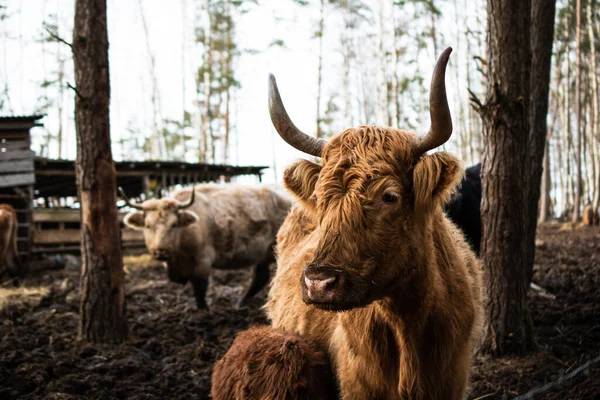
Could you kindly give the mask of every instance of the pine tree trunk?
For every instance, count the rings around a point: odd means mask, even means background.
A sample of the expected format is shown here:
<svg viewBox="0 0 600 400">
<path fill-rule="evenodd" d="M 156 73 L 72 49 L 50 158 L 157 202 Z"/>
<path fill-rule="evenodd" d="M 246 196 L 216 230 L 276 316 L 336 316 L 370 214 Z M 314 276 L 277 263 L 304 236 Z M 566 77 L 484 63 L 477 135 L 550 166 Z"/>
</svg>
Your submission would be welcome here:
<svg viewBox="0 0 600 400">
<path fill-rule="evenodd" d="M 182 149 L 181 157 L 182 161 L 186 162 L 186 149 L 187 147 L 185 141 L 186 113 L 186 67 L 185 69 L 186 61 L 185 55 L 186 51 L 186 37 L 185 33 L 187 29 L 186 19 L 187 11 L 186 0 L 181 0 L 182 15 L 181 16 L 182 37 L 181 48 L 181 70 L 182 98 L 181 96 L 182 104 L 182 117 L 180 129 L 180 142 Z"/>
<path fill-rule="evenodd" d="M 582 137 L 581 120 L 582 116 L 581 111 L 581 0 L 576 0 L 576 38 L 577 42 L 576 75 L 576 83 L 575 87 L 576 93 L 576 97 L 575 102 L 577 123 L 576 142 L 576 158 L 576 177 L 574 199 L 573 222 L 579 221 L 580 217 L 582 173 Z"/>
<path fill-rule="evenodd" d="M 64 62 L 59 59 L 58 62 L 59 66 L 58 77 L 58 88 L 59 94 L 57 112 L 58 110 L 58 131 L 57 135 L 58 149 L 58 159 L 63 159 L 63 115 L 64 93 Z M 60 51 L 58 51 L 58 57 L 60 57 Z"/>
<path fill-rule="evenodd" d="M 344 26 L 342 33 L 342 39 L 343 63 L 344 77 L 343 75 L 344 95 L 344 126 L 353 126 L 354 124 L 352 118 L 350 87 L 350 69 L 351 47 L 351 36 L 350 32 L 351 26 L 351 15 L 348 4 L 348 0 L 343 0 Z"/>
<path fill-rule="evenodd" d="M 592 45 L 590 48 L 590 65 L 589 76 L 591 83 L 591 108 L 590 131 L 590 138 L 589 145 L 592 152 L 592 158 L 591 163 L 594 173 L 593 180 L 589 183 L 593 188 L 593 194 L 592 203 L 596 210 L 600 204 L 600 152 L 598 148 L 600 145 L 600 138 L 598 135 L 599 120 L 598 116 L 599 108 L 598 90 L 599 90 L 597 69 L 596 48 Z M 588 26 L 588 34 L 590 43 L 596 43 L 595 30 L 594 11 L 592 5 L 592 0 L 588 0 L 587 10 Z"/>
<path fill-rule="evenodd" d="M 316 121 L 316 138 L 323 138 L 323 133 L 321 127 L 321 106 L 322 87 L 323 47 L 324 25 L 324 0 L 321 0 L 320 5 L 320 15 L 318 35 L 319 35 L 319 42 L 318 65 L 317 88 L 317 98 Z"/>
<path fill-rule="evenodd" d="M 149 59 L 149 70 L 151 79 L 152 91 L 151 99 L 153 116 L 152 123 L 151 152 L 152 159 L 157 160 L 161 159 L 166 160 L 168 158 L 166 142 L 162 132 L 162 117 L 160 95 L 156 73 L 155 63 L 155 59 L 151 48 L 148 29 L 142 3 L 143 1 L 139 0 L 140 15 L 144 31 L 147 51 Z"/>
<path fill-rule="evenodd" d="M 434 54 L 438 54 L 437 36 L 436 31 L 437 22 L 436 13 L 436 9 L 435 5 L 434 0 L 429 0 L 428 5 L 430 10 L 431 24 L 430 31 L 430 35 L 432 40 L 433 48 L 433 52 Z"/>
<path fill-rule="evenodd" d="M 571 82 L 570 44 L 570 37 L 569 33 L 570 17 L 571 13 L 569 3 L 566 4 L 567 11 L 565 14 L 565 32 L 567 32 L 567 37 L 565 41 L 564 58 L 566 61 L 566 80 L 564 88 L 563 126 L 565 127 L 563 136 L 561 156 L 564 162 L 563 174 L 559 175 L 563 183 L 561 192 L 563 193 L 563 213 L 566 218 L 571 210 L 570 191 L 570 156 L 572 131 L 571 122 L 571 114 L 570 110 L 571 104 L 571 94 L 570 90 Z"/>
<path fill-rule="evenodd" d="M 543 161 L 543 167 L 541 183 L 541 193 L 539 211 L 538 223 L 546 222 L 550 213 L 550 193 L 551 185 L 550 162 L 550 156 L 549 152 L 550 148 L 549 143 L 546 143 L 546 148 L 544 152 Z"/>
<path fill-rule="evenodd" d="M 528 145 L 529 157 L 528 156 L 529 165 L 523 170 L 528 171 L 528 183 L 524 186 L 528 202 L 526 215 L 527 245 L 527 256 L 525 266 L 527 273 L 527 287 L 529 287 L 532 274 L 535 255 L 535 242 L 543 165 L 543 159 L 546 147 L 548 108 L 552 51 L 554 32 L 555 6 L 556 0 L 531 0 L 531 51 L 532 57 L 530 81 L 530 100 L 529 119 L 530 125 Z"/>
<path fill-rule="evenodd" d="M 77 140 L 77 179 L 81 209 L 81 225 L 82 235 L 81 248 L 82 260 L 79 338 L 87 341 L 117 343 L 122 342 L 126 335 L 124 296 L 124 281 L 119 224 L 116 203 L 116 188 L 115 167 L 112 159 L 109 120 L 109 101 L 110 97 L 106 0 L 76 0 L 75 19 L 73 35 L 73 48 L 75 79 L 77 91 L 75 105 Z"/>
<path fill-rule="evenodd" d="M 474 143 L 473 115 L 471 107 L 466 107 L 466 125 L 464 134 L 462 135 L 465 140 L 463 145 L 465 156 L 469 161 L 469 164 L 473 164 L 475 160 L 474 154 L 475 148 Z M 473 90 L 471 78 L 471 69 L 470 65 L 472 56 L 471 51 L 470 39 L 469 36 L 468 31 L 465 31 L 466 47 L 466 67 L 465 71 L 466 75 L 466 82 L 468 90 Z M 465 26 L 467 22 L 466 15 L 465 17 Z"/>
<path fill-rule="evenodd" d="M 395 10 L 394 2 L 392 0 L 391 9 L 391 15 L 393 30 L 392 36 L 391 63 L 391 96 L 390 103 L 391 109 L 390 118 L 391 122 L 390 126 L 395 127 L 399 127 L 398 110 L 399 106 L 398 95 L 398 60 L 397 37 L 398 28 L 396 27 Z"/>
<path fill-rule="evenodd" d="M 531 318 L 527 303 L 527 275 L 525 266 L 531 242 L 522 238 L 527 237 L 527 195 L 524 189 L 528 183 L 528 177 L 522 172 L 529 167 L 528 157 L 530 78 L 531 55 L 530 40 L 531 5 L 530 0 L 488 0 L 488 82 L 486 102 L 480 109 L 484 127 L 484 147 L 482 167 L 482 210 L 483 236 L 481 252 L 488 295 L 487 305 L 488 323 L 484 349 L 497 355 L 512 353 L 522 354 L 534 347 Z"/>
<path fill-rule="evenodd" d="M 387 126 L 390 124 L 388 89 L 387 72 L 387 58 L 384 40 L 385 32 L 385 28 L 384 21 L 386 17 L 383 0 L 379 0 L 380 22 L 378 53 L 380 68 L 379 97 L 379 104 L 381 115 L 382 125 Z"/>
<path fill-rule="evenodd" d="M 551 204 L 550 193 L 552 189 L 551 152 L 550 140 L 555 128 L 559 113 L 559 107 L 561 102 L 560 93 L 559 91 L 562 79 L 561 68 L 561 59 L 560 54 L 556 59 L 557 78 L 556 79 L 556 89 L 554 97 L 555 102 L 553 110 L 551 114 L 552 118 L 551 124 L 548 131 L 543 159 L 543 166 L 541 186 L 541 195 L 539 209 L 538 223 L 546 222 L 551 215 Z"/>
<path fill-rule="evenodd" d="M 211 94 L 211 79 L 210 72 L 212 67 L 213 45 L 211 38 L 212 27 L 211 8 L 211 0 L 206 0 L 206 6 L 207 20 L 204 32 L 204 71 L 203 75 L 204 89 L 204 95 L 205 99 L 204 104 L 204 109 L 201 132 L 200 151 L 199 161 L 202 163 L 207 162 L 208 138 L 212 135 L 211 130 L 211 112 L 210 108 L 211 104 L 210 100 Z"/>
</svg>

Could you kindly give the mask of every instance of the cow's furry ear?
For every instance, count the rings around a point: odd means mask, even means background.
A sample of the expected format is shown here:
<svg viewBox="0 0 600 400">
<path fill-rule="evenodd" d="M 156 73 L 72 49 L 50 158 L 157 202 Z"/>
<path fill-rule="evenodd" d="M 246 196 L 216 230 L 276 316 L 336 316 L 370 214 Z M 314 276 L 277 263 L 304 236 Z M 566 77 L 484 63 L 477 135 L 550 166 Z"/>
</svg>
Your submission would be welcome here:
<svg viewBox="0 0 600 400">
<path fill-rule="evenodd" d="M 460 164 L 459 160 L 451 154 L 446 152 L 438 152 L 430 155 L 424 155 L 419 161 L 414 169 L 413 175 L 415 202 L 415 209 L 424 209 L 441 204 L 446 203 L 449 199 L 464 175 L 464 171 Z"/>
<path fill-rule="evenodd" d="M 186 227 L 198 221 L 199 221 L 199 216 L 195 213 L 193 211 L 187 210 L 182 210 L 178 212 L 178 226 L 182 227 Z"/>
<path fill-rule="evenodd" d="M 135 212 L 131 212 L 125 216 L 123 222 L 129 227 L 135 230 L 142 230 L 144 227 L 145 218 L 143 212 L 139 211 L 133 211 Z"/>
<path fill-rule="evenodd" d="M 315 207 L 315 199 L 314 195 L 315 185 L 318 179 L 321 170 L 321 166 L 307 160 L 299 160 L 285 170 L 283 179 L 285 187 L 301 201 L 305 205 L 311 208 Z"/>
</svg>

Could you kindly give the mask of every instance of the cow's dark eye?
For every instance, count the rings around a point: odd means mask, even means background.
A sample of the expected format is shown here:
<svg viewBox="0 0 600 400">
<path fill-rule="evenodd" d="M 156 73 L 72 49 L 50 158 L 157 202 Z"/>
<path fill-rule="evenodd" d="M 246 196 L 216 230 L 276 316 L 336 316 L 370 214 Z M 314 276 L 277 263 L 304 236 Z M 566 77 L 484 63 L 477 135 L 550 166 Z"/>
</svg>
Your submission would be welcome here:
<svg viewBox="0 0 600 400">
<path fill-rule="evenodd" d="M 393 204 L 397 202 L 398 200 L 398 196 L 394 194 L 390 193 L 385 193 L 382 198 L 383 202 L 387 204 Z"/>
</svg>

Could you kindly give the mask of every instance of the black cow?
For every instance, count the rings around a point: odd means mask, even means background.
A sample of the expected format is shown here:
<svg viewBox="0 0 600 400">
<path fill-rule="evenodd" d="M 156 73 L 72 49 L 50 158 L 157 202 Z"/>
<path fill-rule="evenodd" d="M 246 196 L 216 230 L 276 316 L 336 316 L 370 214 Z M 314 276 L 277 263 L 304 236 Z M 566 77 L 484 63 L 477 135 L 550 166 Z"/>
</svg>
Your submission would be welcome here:
<svg viewBox="0 0 600 400">
<path fill-rule="evenodd" d="M 466 173 L 457 191 L 446 206 L 446 212 L 448 216 L 463 232 L 472 249 L 479 255 L 482 232 L 482 227 L 480 209 L 482 196 L 481 177 L 481 164 L 479 163 L 466 169 Z"/>
</svg>

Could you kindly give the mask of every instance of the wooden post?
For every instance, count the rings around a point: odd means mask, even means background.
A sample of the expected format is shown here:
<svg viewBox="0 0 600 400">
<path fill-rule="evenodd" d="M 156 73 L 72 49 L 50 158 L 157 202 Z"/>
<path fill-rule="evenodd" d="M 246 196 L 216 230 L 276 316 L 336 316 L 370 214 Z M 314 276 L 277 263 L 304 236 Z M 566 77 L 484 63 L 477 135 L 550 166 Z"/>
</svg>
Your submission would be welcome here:
<svg viewBox="0 0 600 400">
<path fill-rule="evenodd" d="M 82 259 L 79 339 L 95 342 L 121 343 L 126 335 L 126 325 L 124 301 L 124 279 L 119 224 L 116 203 L 116 174 L 111 152 L 109 117 L 109 71 L 106 0 L 76 0 L 72 48 L 73 52 L 76 88 L 75 105 L 77 140 L 77 160 L 76 167 L 79 197 L 81 202 L 81 249 Z"/>
</svg>

